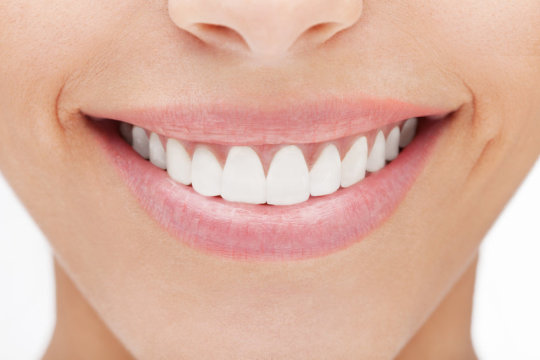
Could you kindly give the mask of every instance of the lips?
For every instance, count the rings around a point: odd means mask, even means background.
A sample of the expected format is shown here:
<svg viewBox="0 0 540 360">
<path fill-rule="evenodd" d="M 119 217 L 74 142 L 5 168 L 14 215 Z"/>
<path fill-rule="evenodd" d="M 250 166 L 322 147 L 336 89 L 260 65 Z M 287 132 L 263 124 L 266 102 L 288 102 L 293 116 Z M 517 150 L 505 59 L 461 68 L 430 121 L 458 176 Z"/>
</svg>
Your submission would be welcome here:
<svg viewBox="0 0 540 360">
<path fill-rule="evenodd" d="M 218 118 L 213 111 L 191 113 L 183 111 L 117 111 L 87 114 L 92 119 L 113 119 L 119 121 L 93 121 L 96 137 L 107 155 L 142 205 L 154 219 L 183 243 L 198 249 L 227 257 L 276 260 L 299 259 L 325 255 L 354 244 L 389 217 L 403 198 L 419 173 L 451 111 L 417 106 L 387 100 L 366 102 L 357 110 L 347 106 L 332 108 L 316 107 L 323 112 L 304 118 L 292 110 L 254 113 L 237 111 L 234 118 L 224 110 Z M 300 125 L 312 125 L 317 129 L 330 129 L 333 120 L 334 127 L 326 133 L 307 128 L 300 132 Z M 410 143 L 417 118 L 419 131 L 414 141 Z M 329 116 L 319 123 L 314 122 L 318 117 Z M 256 118 L 247 121 L 248 114 Z M 310 139 L 321 140 L 309 144 Z M 208 136 L 201 142 L 206 130 Z"/>
<path fill-rule="evenodd" d="M 348 99 L 321 99 L 303 103 L 288 101 L 269 100 L 269 105 L 254 105 L 204 104 L 196 105 L 192 104 L 166 105 L 155 107 L 134 107 L 130 109 L 113 109 L 103 104 L 90 106 L 82 112 L 95 118 L 113 119 L 129 123 L 168 137 L 193 142 L 232 145 L 304 144 L 319 143 L 344 138 L 352 135 L 365 133 L 414 117 L 440 117 L 455 109 L 443 109 L 436 107 L 416 105 L 393 99 L 377 99 L 362 96 L 358 98 Z"/>
<path fill-rule="evenodd" d="M 120 122 L 120 133 L 139 155 L 161 169 L 166 169 L 172 179 L 184 185 L 191 185 L 197 193 L 207 196 L 220 196 L 225 200 L 255 204 L 290 205 L 306 201 L 312 196 L 325 196 L 333 193 L 341 187 L 349 187 L 364 179 L 368 175 L 381 170 L 388 162 L 397 158 L 400 148 L 406 147 L 412 140 L 415 134 L 418 118 L 412 118 L 397 124 L 390 124 L 384 128 L 324 143 L 304 144 L 295 145 L 231 146 L 187 142 L 165 137 L 136 126 Z"/>
</svg>

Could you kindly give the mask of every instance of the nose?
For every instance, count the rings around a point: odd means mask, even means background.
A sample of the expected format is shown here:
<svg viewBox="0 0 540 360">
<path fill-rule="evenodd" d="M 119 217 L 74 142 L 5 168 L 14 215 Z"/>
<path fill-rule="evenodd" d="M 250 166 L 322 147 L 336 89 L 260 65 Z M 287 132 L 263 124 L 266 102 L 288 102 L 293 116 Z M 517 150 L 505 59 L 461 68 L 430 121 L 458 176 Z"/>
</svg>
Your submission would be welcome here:
<svg viewBox="0 0 540 360">
<path fill-rule="evenodd" d="M 294 45 L 304 48 L 315 47 L 327 41 L 339 32 L 354 25 L 358 20 L 362 12 L 362 0 L 169 0 L 168 6 L 170 18 L 178 27 L 190 33 L 208 45 L 219 48 L 224 48 L 235 51 L 246 50 L 256 55 L 271 56 L 286 54 Z"/>
</svg>

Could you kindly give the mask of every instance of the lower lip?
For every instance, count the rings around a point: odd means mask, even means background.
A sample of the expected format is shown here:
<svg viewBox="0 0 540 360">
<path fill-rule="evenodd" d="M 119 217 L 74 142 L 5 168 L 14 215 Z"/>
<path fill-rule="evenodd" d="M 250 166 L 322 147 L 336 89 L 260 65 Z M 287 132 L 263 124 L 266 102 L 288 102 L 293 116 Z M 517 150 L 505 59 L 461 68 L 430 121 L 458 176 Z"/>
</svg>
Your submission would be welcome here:
<svg viewBox="0 0 540 360">
<path fill-rule="evenodd" d="M 176 183 L 165 172 L 140 157 L 119 135 L 115 126 L 101 126 L 94 132 L 99 143 L 143 207 L 158 223 L 186 245 L 205 252 L 233 259 L 266 260 L 283 261 L 324 256 L 346 248 L 358 242 L 370 232 L 382 224 L 396 209 L 422 170 L 446 121 L 423 121 L 419 122 L 419 131 L 412 143 L 400 153 L 397 159 L 378 172 L 370 175 L 357 184 L 323 197 L 312 197 L 307 201 L 299 204 L 286 206 L 256 205 L 228 202 L 219 197 L 205 197 L 195 192 L 191 187 Z"/>
</svg>

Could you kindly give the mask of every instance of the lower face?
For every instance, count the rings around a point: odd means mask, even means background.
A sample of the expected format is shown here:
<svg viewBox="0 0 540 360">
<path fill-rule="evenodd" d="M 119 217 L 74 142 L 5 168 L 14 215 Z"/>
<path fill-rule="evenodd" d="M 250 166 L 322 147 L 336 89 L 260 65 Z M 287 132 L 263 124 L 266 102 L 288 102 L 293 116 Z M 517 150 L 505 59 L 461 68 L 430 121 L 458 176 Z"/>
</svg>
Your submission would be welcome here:
<svg viewBox="0 0 540 360">
<path fill-rule="evenodd" d="M 7 1 L 0 8 L 0 12 L 17 21 L 0 24 L 0 33 L 8 35 L 0 50 L 11 49 L 12 57 L 2 60 L 0 94 L 0 168 L 49 239 L 60 262 L 101 317 L 125 345 L 138 358 L 248 357 L 329 354 L 328 358 L 393 357 L 410 338 L 474 258 L 480 240 L 539 154 L 540 116 L 540 50 L 531 30 L 539 17 L 540 8 L 533 0 L 518 6 L 492 4 L 487 17 L 486 10 L 465 11 L 445 2 L 425 1 L 404 8 L 391 2 L 366 3 L 366 21 L 327 47 L 270 67 L 202 49 L 168 22 L 165 8 L 143 2 L 137 5 L 150 11 L 137 12 L 125 4 L 111 10 L 106 2 L 42 5 Z M 155 122 L 170 104 L 203 108 L 219 102 L 243 109 L 245 115 L 265 104 L 254 118 L 244 115 L 249 131 L 235 133 L 232 126 L 205 128 L 212 119 L 199 117 L 184 134 L 175 122 Z M 357 124 L 340 132 L 327 118 L 352 104 L 383 108 L 376 119 L 358 110 L 348 124 Z M 285 116 L 304 120 L 274 132 L 260 125 L 268 114 L 279 114 L 277 124 L 287 123 Z M 409 118 L 417 118 L 416 136 L 400 146 L 391 131 L 407 138 L 404 127 Z M 316 106 L 321 122 L 296 115 L 312 103 L 339 104 Z M 181 172 L 179 149 L 176 142 L 185 148 L 190 170 Z M 69 15 L 62 24 L 48 22 L 60 7 Z M 350 150 L 365 136 L 353 161 L 347 161 Z M 329 59 L 340 59 L 341 68 L 329 67 Z M 95 23 L 80 26 L 82 17 L 96 19 Z M 235 167 L 231 151 L 243 160 Z M 385 22 L 390 13 L 401 22 Z M 336 101 L 333 94 L 353 101 Z M 162 58 L 145 49 L 158 49 Z M 326 176 L 317 176 L 317 165 Z"/>
</svg>

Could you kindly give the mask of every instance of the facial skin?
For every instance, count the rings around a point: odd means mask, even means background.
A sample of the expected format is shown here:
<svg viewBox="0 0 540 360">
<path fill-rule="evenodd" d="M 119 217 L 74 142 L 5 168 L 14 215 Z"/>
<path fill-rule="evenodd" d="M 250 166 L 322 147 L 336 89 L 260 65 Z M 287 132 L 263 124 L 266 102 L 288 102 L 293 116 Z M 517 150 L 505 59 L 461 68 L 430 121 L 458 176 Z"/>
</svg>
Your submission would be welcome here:
<svg viewBox="0 0 540 360">
<path fill-rule="evenodd" d="M 320 0 L 256 1 L 222 0 L 219 12 L 213 1 L 57 0 L 50 1 L 8 0 L 0 1 L 0 168 L 51 242 L 59 268 L 132 356 L 141 359 L 307 359 L 387 359 L 395 357 L 419 330 L 467 269 L 472 269 L 481 239 L 540 153 L 540 4 L 537 0 L 476 2 L 439 0 L 339 2 Z M 98 105 L 105 108 L 142 100 L 149 106 L 181 99 L 188 102 L 277 103 L 286 96 L 294 99 L 356 92 L 460 108 L 443 132 L 427 165 L 393 216 L 355 245 L 325 257 L 299 261 L 275 262 L 239 261 L 211 255 L 188 248 L 161 228 L 142 208 L 88 134 L 88 124 L 79 111 Z M 304 29 L 322 22 L 336 22 L 343 28 L 337 34 L 332 27 L 303 34 Z M 190 25 L 216 19 L 238 33 Z M 256 31 L 265 27 L 272 30 L 262 35 Z"/>
</svg>

